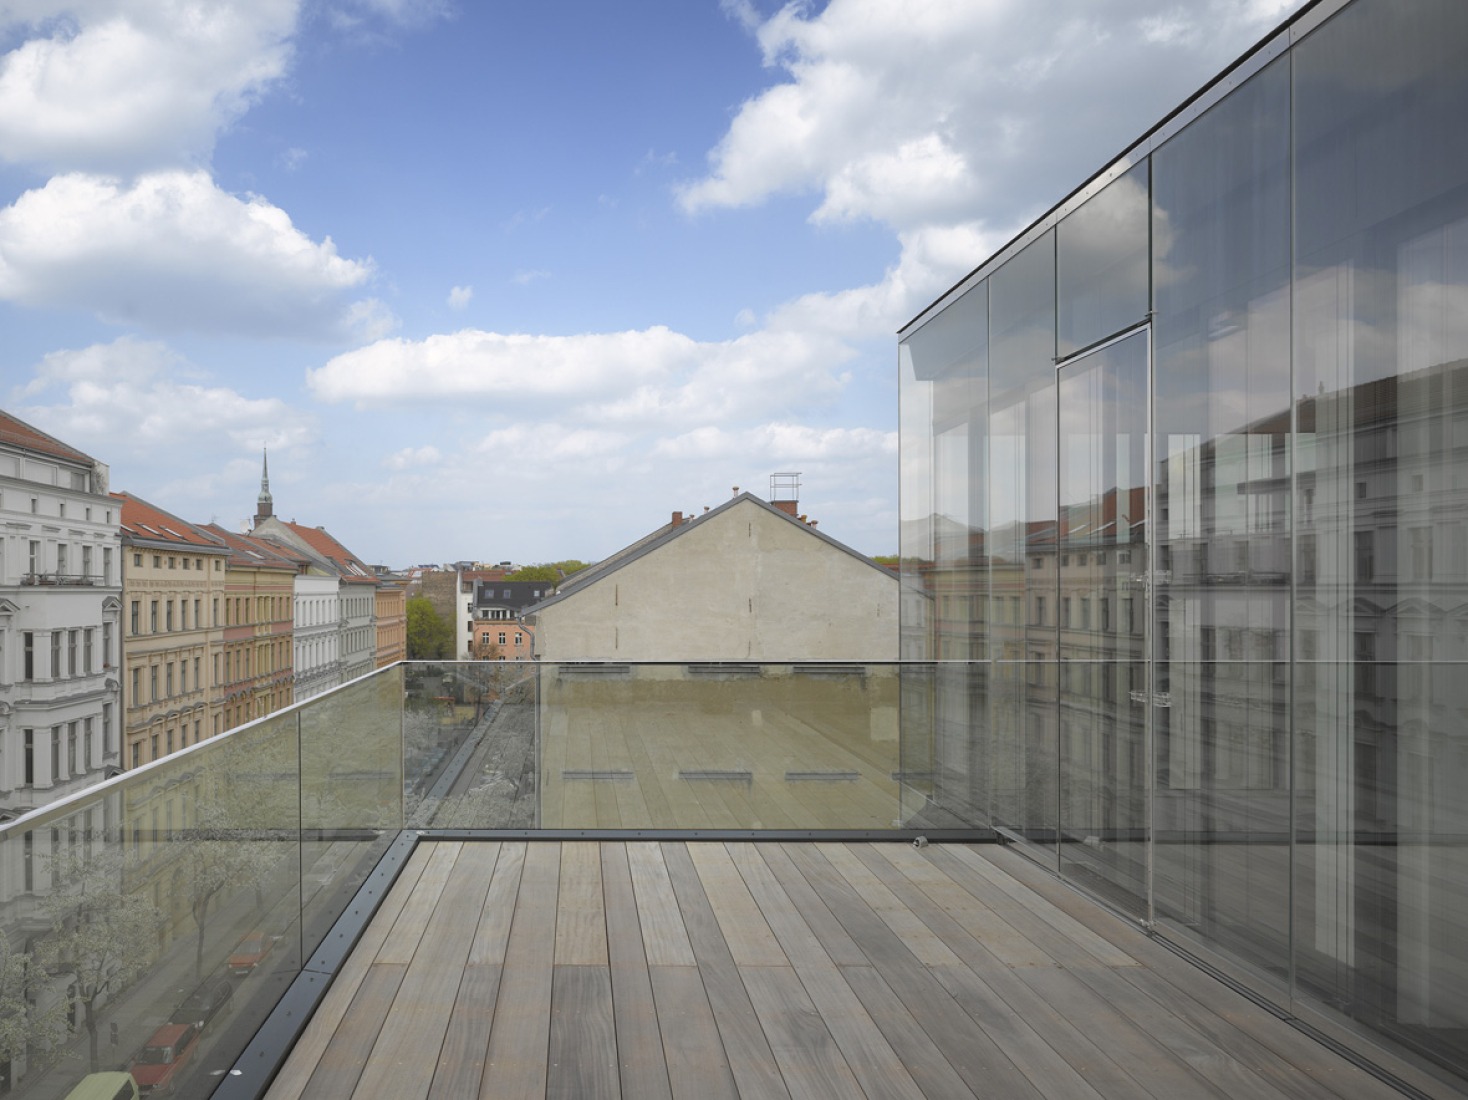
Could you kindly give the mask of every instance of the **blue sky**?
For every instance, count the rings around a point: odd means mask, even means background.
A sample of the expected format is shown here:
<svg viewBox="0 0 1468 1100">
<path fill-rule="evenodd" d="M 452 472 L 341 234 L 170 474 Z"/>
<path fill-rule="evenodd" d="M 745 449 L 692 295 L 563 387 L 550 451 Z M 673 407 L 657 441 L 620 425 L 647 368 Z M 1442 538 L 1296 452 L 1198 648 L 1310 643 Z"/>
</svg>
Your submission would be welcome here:
<svg viewBox="0 0 1468 1100">
<path fill-rule="evenodd" d="M 783 6 L 761 0 L 654 0 L 537 5 L 449 0 L 24 0 L 0 4 L 0 392 L 4 407 L 112 466 L 112 484 L 187 518 L 237 527 L 253 512 L 262 446 L 268 445 L 277 514 L 327 528 L 362 557 L 400 567 L 425 561 L 599 559 L 682 511 L 720 504 L 736 486 L 764 494 L 771 472 L 801 471 L 803 508 L 830 534 L 871 555 L 897 550 L 895 329 L 1299 6 L 1296 0 L 847 0 Z"/>
</svg>

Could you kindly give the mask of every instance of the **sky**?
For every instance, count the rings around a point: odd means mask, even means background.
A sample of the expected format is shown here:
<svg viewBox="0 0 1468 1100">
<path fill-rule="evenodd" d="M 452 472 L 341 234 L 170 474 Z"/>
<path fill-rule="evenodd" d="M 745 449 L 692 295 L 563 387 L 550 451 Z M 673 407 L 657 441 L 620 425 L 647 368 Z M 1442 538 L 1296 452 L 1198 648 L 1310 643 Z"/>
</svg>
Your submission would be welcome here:
<svg viewBox="0 0 1468 1100">
<path fill-rule="evenodd" d="M 849 0 L 781 5 L 764 0 L 567 0 L 551 5 L 472 0 L 0 0 L 0 406 L 111 466 L 111 484 L 191 521 L 241 528 L 254 513 L 264 447 L 277 516 L 326 528 L 363 559 L 400 568 L 426 562 L 598 560 L 668 521 L 671 511 L 696 514 L 745 489 L 767 497 L 771 473 L 800 472 L 802 509 L 830 535 L 872 556 L 898 550 L 896 330 L 1301 6 L 1299 0 Z"/>
</svg>

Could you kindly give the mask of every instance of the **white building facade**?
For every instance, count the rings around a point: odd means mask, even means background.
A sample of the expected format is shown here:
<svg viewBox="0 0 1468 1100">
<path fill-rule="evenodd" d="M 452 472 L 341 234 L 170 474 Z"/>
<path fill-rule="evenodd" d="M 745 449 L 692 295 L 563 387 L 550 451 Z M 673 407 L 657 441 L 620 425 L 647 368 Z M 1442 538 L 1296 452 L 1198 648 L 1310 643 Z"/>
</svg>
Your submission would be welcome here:
<svg viewBox="0 0 1468 1100">
<path fill-rule="evenodd" d="M 118 679 L 121 557 L 117 503 L 107 496 L 107 466 L 0 411 L 0 816 L 18 815 L 97 782 L 119 765 L 120 697 Z"/>
<path fill-rule="evenodd" d="M 297 702 L 321 693 L 343 682 L 340 650 L 342 613 L 338 578 L 317 573 L 300 573 L 294 579 L 294 638 L 295 698 Z"/>
</svg>

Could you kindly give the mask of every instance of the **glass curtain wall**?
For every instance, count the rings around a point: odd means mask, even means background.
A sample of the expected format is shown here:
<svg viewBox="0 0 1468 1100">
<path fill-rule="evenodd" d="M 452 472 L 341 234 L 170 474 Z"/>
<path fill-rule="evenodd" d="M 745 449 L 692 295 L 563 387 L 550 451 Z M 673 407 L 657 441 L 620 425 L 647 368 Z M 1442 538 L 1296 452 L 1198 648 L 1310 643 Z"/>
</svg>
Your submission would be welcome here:
<svg viewBox="0 0 1468 1100">
<path fill-rule="evenodd" d="M 1229 965 L 1286 1010 L 1382 1038 L 1450 1073 L 1468 1077 L 1468 605 L 1468 141 L 1468 6 L 1457 0 L 1356 0 L 1281 33 L 1237 73 L 979 271 L 952 303 L 903 333 L 904 522 L 925 539 L 903 541 L 908 600 L 930 617 L 903 620 L 911 655 L 934 658 L 930 755 L 966 781 L 932 790 L 954 813 L 1003 830 L 1060 872 Z"/>
</svg>

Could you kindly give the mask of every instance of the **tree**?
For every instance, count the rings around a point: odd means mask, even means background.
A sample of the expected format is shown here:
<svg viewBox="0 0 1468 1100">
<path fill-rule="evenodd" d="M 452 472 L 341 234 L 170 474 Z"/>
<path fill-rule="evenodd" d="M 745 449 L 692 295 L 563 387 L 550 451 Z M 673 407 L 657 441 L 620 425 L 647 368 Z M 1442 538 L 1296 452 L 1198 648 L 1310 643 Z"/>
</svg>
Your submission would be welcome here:
<svg viewBox="0 0 1468 1100">
<path fill-rule="evenodd" d="M 558 584 L 565 578 L 578 571 L 587 567 L 588 563 L 575 559 L 567 559 L 562 561 L 524 566 L 504 578 L 510 581 L 538 581 Z"/>
<path fill-rule="evenodd" d="M 194 827 L 184 831 L 181 838 L 184 842 L 184 885 L 188 893 L 190 912 L 196 927 L 195 978 L 202 977 L 206 929 L 211 903 L 246 885 L 256 886 L 257 908 L 262 902 L 258 884 L 272 867 L 271 844 L 248 831 L 234 826 L 226 809 L 217 801 L 201 810 L 198 821 Z"/>
<path fill-rule="evenodd" d="M 97 1072 L 100 1066 L 97 1013 L 98 1001 L 106 994 L 116 995 L 148 966 L 156 950 L 156 933 L 164 918 L 142 893 L 124 893 L 124 856 L 115 850 L 90 855 L 56 857 L 53 870 L 60 885 L 42 904 L 52 928 L 36 947 L 37 962 L 50 974 L 71 981 L 88 1035 L 90 1072 Z"/>
<path fill-rule="evenodd" d="M 455 633 L 452 625 L 444 620 L 430 600 L 425 597 L 414 597 L 406 601 L 407 656 L 409 660 L 427 660 L 452 659 L 455 655 Z"/>
<path fill-rule="evenodd" d="M 44 993 L 45 973 L 32 956 L 14 949 L 5 935 L 0 935 L 0 1060 L 14 1062 L 32 1050 L 51 1051 L 58 1049 L 66 1035 L 65 1002 L 57 997 L 44 1007 L 38 1002 Z"/>
</svg>

